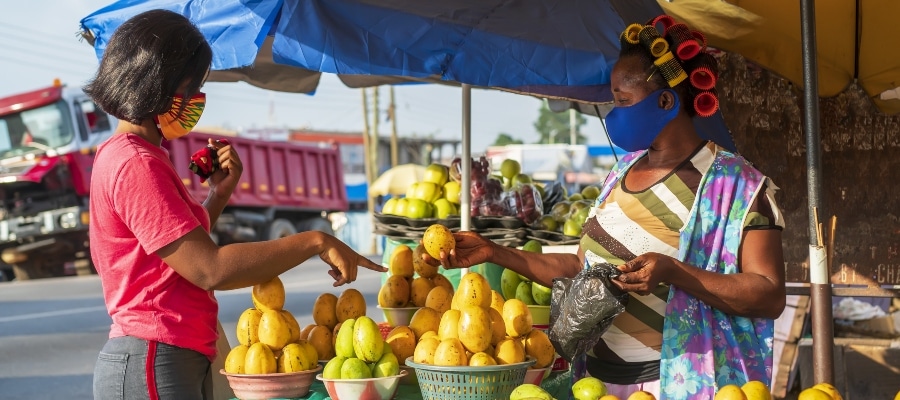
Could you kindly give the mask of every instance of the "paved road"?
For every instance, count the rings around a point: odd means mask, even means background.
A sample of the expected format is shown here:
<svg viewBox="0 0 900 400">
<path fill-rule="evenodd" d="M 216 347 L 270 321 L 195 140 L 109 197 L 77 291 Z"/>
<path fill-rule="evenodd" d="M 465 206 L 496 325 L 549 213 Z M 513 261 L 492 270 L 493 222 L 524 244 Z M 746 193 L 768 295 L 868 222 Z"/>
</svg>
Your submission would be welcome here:
<svg viewBox="0 0 900 400">
<path fill-rule="evenodd" d="M 73 276 L 24 282 L 0 282 L 0 399 L 8 400 L 27 399 L 92 399 L 92 372 L 97 354 L 107 339 L 110 321 L 103 302 L 100 282 L 96 276 L 80 277 Z M 350 285 L 337 288 L 332 287 L 333 280 L 326 273 L 326 265 L 316 258 L 280 276 L 286 287 L 286 309 L 293 313 L 302 327 L 312 323 L 312 305 L 320 293 L 329 292 L 338 295 L 348 287 L 356 288 L 367 298 L 367 315 L 380 322 L 384 320 L 380 310 L 376 308 L 380 277 L 378 273 L 361 269 L 357 281 Z M 236 345 L 235 326 L 241 312 L 252 306 L 249 288 L 216 293 L 220 306 L 220 318 L 230 342 Z"/>
</svg>

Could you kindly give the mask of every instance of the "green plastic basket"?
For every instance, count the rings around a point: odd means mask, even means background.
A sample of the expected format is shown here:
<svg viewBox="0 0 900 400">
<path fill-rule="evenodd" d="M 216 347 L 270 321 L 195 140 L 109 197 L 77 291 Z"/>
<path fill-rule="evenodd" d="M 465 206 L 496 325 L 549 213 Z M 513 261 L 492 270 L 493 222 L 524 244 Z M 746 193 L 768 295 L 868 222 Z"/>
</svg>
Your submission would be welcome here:
<svg viewBox="0 0 900 400">
<path fill-rule="evenodd" d="M 438 366 L 416 363 L 409 357 L 406 361 L 406 365 L 415 369 L 416 374 L 423 400 L 507 400 L 514 389 L 523 383 L 528 367 L 534 364 L 535 360 L 530 358 L 525 362 L 513 364 L 490 366 L 460 366 L 456 367 Z"/>
</svg>

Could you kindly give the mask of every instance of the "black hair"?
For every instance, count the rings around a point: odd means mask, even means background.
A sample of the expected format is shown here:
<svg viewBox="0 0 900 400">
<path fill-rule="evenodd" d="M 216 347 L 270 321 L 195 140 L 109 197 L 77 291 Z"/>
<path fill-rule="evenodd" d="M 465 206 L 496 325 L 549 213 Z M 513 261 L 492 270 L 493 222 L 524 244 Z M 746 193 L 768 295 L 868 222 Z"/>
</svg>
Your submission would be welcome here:
<svg viewBox="0 0 900 400">
<path fill-rule="evenodd" d="M 619 55 L 620 60 L 627 57 L 639 60 L 643 70 L 639 73 L 645 73 L 641 80 L 651 87 L 653 91 L 665 88 L 671 88 L 659 69 L 654 63 L 654 58 L 648 49 L 640 43 L 636 44 L 632 44 L 622 41 L 622 45 Z M 693 104 L 698 91 L 689 84 L 689 80 L 685 79 L 673 88 L 679 95 L 682 108 L 691 118 L 697 114 Z"/>
<path fill-rule="evenodd" d="M 186 17 L 174 12 L 163 10 L 150 10 L 134 16 L 117 28 L 108 43 L 96 74 L 93 79 L 86 84 L 83 89 L 103 111 L 125 121 L 137 124 L 146 119 L 170 111 L 174 95 L 179 94 L 186 100 L 199 92 L 211 64 L 212 56 L 211 48 L 201 33 Z M 182 93 L 175 93 L 186 80 L 186 90 Z"/>
</svg>

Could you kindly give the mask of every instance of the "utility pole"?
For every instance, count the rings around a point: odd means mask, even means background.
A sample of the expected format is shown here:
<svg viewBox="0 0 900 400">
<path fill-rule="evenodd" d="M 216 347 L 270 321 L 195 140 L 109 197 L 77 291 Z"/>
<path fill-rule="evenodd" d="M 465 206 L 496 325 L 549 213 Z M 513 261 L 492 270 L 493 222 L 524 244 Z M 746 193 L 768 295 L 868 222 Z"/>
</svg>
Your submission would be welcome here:
<svg viewBox="0 0 900 400">
<path fill-rule="evenodd" d="M 364 125 L 363 132 L 363 155 L 364 171 L 366 178 L 367 188 L 371 186 L 374 180 L 374 172 L 372 168 L 370 148 L 371 147 L 370 138 L 368 100 L 366 89 L 362 87 L 361 91 L 362 95 L 362 104 L 364 117 L 363 120 Z M 366 192 L 367 202 L 367 206 L 370 217 L 374 227 L 375 198 Z M 376 254 L 376 238 L 372 234 L 369 246 L 368 254 Z"/>
<path fill-rule="evenodd" d="M 577 121 L 576 110 L 571 108 L 569 109 L 570 139 L 570 145 L 577 145 L 577 129 L 576 125 Z"/>
<path fill-rule="evenodd" d="M 395 103 L 395 96 L 394 87 L 390 86 L 389 98 L 390 96 L 389 114 L 391 121 L 391 133 L 390 144 L 391 166 L 395 168 L 398 164 L 398 142 L 397 121 L 397 117 Z"/>
</svg>

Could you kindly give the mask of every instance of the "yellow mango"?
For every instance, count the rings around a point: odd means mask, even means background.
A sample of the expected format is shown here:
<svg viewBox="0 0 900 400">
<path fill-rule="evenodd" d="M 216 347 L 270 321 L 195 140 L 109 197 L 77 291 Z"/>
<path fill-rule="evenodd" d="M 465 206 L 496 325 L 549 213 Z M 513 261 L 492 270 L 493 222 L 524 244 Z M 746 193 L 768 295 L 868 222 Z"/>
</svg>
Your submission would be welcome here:
<svg viewBox="0 0 900 400">
<path fill-rule="evenodd" d="M 309 324 L 301 330 L 299 337 L 299 340 L 307 340 L 312 329 L 316 327 L 318 325 L 314 324 Z"/>
<path fill-rule="evenodd" d="M 459 331 L 460 311 L 458 310 L 449 310 L 441 316 L 439 326 L 437 333 L 440 340 L 444 340 L 452 338 L 459 338 L 458 329 Z"/>
<path fill-rule="evenodd" d="M 410 285 L 404 276 L 392 275 L 386 281 L 379 291 L 378 298 L 379 305 L 382 307 L 393 308 L 402 307 L 410 301 Z"/>
<path fill-rule="evenodd" d="M 295 343 L 291 343 L 282 348 L 282 353 L 278 360 L 277 372 L 282 373 L 298 372 L 311 369 L 317 364 L 317 360 L 309 360 L 307 354 L 299 344 Z"/>
<path fill-rule="evenodd" d="M 525 352 L 523 344 L 520 340 L 513 338 L 507 338 L 502 340 L 496 345 L 494 357 L 498 364 L 502 365 L 518 363 L 525 361 Z"/>
<path fill-rule="evenodd" d="M 280 310 L 284 318 L 288 323 L 288 326 L 290 330 L 290 337 L 289 342 L 295 342 L 299 340 L 301 335 L 301 329 L 298 322 L 294 316 L 290 312 L 286 310 Z"/>
<path fill-rule="evenodd" d="M 337 300 L 336 305 L 336 310 L 337 322 L 341 322 L 350 318 L 357 318 L 366 314 L 366 303 L 362 294 L 357 290 L 352 288 L 344 290 Z"/>
<path fill-rule="evenodd" d="M 425 306 L 436 310 L 438 313 L 443 314 L 450 309 L 452 298 L 452 291 L 448 291 L 444 286 L 436 286 L 429 291 L 425 302 Z"/>
<path fill-rule="evenodd" d="M 451 231 L 445 226 L 438 224 L 433 224 L 426 229 L 422 239 L 422 244 L 425 248 L 426 252 L 434 259 L 440 259 L 441 251 L 448 255 L 455 247 L 456 243 L 455 239 Z"/>
<path fill-rule="evenodd" d="M 248 346 L 259 341 L 258 332 L 262 312 L 254 308 L 249 308 L 240 315 L 236 327 L 236 335 L 240 344 Z"/>
<path fill-rule="evenodd" d="M 395 354 L 400 364 L 405 365 L 406 358 L 413 356 L 416 345 L 416 340 L 415 333 L 407 326 L 397 326 L 390 331 L 387 337 L 386 342 L 390 348 L 393 354 Z"/>
<path fill-rule="evenodd" d="M 277 370 L 277 366 L 274 354 L 268 346 L 260 342 L 250 345 L 245 355 L 244 368 L 244 374 L 266 374 L 275 373 Z"/>
<path fill-rule="evenodd" d="M 436 287 L 439 286 L 443 287 L 452 295 L 455 291 L 454 287 L 450 281 L 442 274 L 436 273 L 435 275 L 429 278 L 434 283 Z"/>
<path fill-rule="evenodd" d="M 244 366 L 246 354 L 249 346 L 241 344 L 231 349 L 225 359 L 224 368 L 226 372 L 236 374 L 244 374 Z"/>
<path fill-rule="evenodd" d="M 285 302 L 285 290 L 282 282 L 278 276 L 269 281 L 261 284 L 257 284 L 252 287 L 251 294 L 251 299 L 255 307 L 261 311 L 274 310 L 281 310 Z"/>
<path fill-rule="evenodd" d="M 517 299 L 507 299 L 504 305 L 502 316 L 505 324 L 507 335 L 511 337 L 519 337 L 531 331 L 533 327 L 533 320 L 530 311 L 525 303 Z"/>
<path fill-rule="evenodd" d="M 485 352 L 477 352 L 472 355 L 469 359 L 469 366 L 488 366 L 497 364 L 494 358 L 489 354 Z"/>
<path fill-rule="evenodd" d="M 313 366 L 312 364 L 309 369 L 315 368 L 319 360 L 318 353 L 315 347 L 306 340 L 301 339 L 296 342 L 301 348 L 305 354 L 307 360 L 312 360 L 315 362 Z"/>
<path fill-rule="evenodd" d="M 436 310 L 426 307 L 422 307 L 414 313 L 408 326 L 413 330 L 417 338 L 421 338 L 424 333 L 428 331 L 433 331 L 437 332 L 439 328 L 441 316 Z"/>
<path fill-rule="evenodd" d="M 428 293 L 435 287 L 432 281 L 423 277 L 420 277 L 413 279 L 410 289 L 410 299 L 413 304 L 418 307 L 424 307 L 427 299 Z"/>
<path fill-rule="evenodd" d="M 436 348 L 434 353 L 433 360 L 434 365 L 443 366 L 464 366 L 468 365 L 468 361 L 464 346 L 458 339 L 452 338 L 442 340 Z"/>
<path fill-rule="evenodd" d="M 503 306 L 505 302 L 504 296 L 495 290 L 491 290 L 491 301 L 490 308 L 492 308 L 499 312 L 502 315 Z"/>
<path fill-rule="evenodd" d="M 524 338 L 525 354 L 537 360 L 533 366 L 535 368 L 544 368 L 550 366 L 553 362 L 555 358 L 555 350 L 546 333 L 538 329 L 534 329 Z"/>
<path fill-rule="evenodd" d="M 491 322 L 491 345 L 495 345 L 506 337 L 506 332 L 505 323 L 502 316 L 500 312 L 493 308 L 489 308 L 488 312 Z"/>
<path fill-rule="evenodd" d="M 469 305 L 487 308 L 491 306 L 492 300 L 492 291 L 488 282 L 481 274 L 474 272 L 469 272 L 461 277 L 456 293 L 458 296 L 458 307 Z"/>
<path fill-rule="evenodd" d="M 413 264 L 415 272 L 421 277 L 428 278 L 432 278 L 438 275 L 439 267 L 427 263 L 422 259 L 422 255 L 426 253 L 425 247 L 419 244 L 413 251 Z"/>
<path fill-rule="evenodd" d="M 406 244 L 400 244 L 393 250 L 389 259 L 389 271 L 392 276 L 399 276 L 407 278 L 411 278 L 414 274 L 413 259 L 413 252 Z"/>
<path fill-rule="evenodd" d="M 316 325 L 323 325 L 332 328 L 339 322 L 336 314 L 336 305 L 338 298 L 334 294 L 328 293 L 322 293 L 316 299 L 313 306 L 313 319 Z"/>
<path fill-rule="evenodd" d="M 429 337 L 419 341 L 414 350 L 413 361 L 417 363 L 434 365 L 434 359 L 435 351 L 441 342 L 435 337 Z"/>
<path fill-rule="evenodd" d="M 259 341 L 267 345 L 273 351 L 279 350 L 289 343 L 291 338 L 290 324 L 285 318 L 280 310 L 271 309 L 263 313 L 260 319 L 259 326 Z"/>
<path fill-rule="evenodd" d="M 459 311 L 458 334 L 459 339 L 467 350 L 473 353 L 482 352 L 491 344 L 492 334 L 491 328 L 492 328 L 490 317 L 488 312 L 489 308 L 485 308 L 469 305 L 461 307 Z"/>
<path fill-rule="evenodd" d="M 311 330 L 307 341 L 314 347 L 320 359 L 325 360 L 329 360 L 335 356 L 332 330 L 326 326 L 318 325 Z"/>
</svg>

